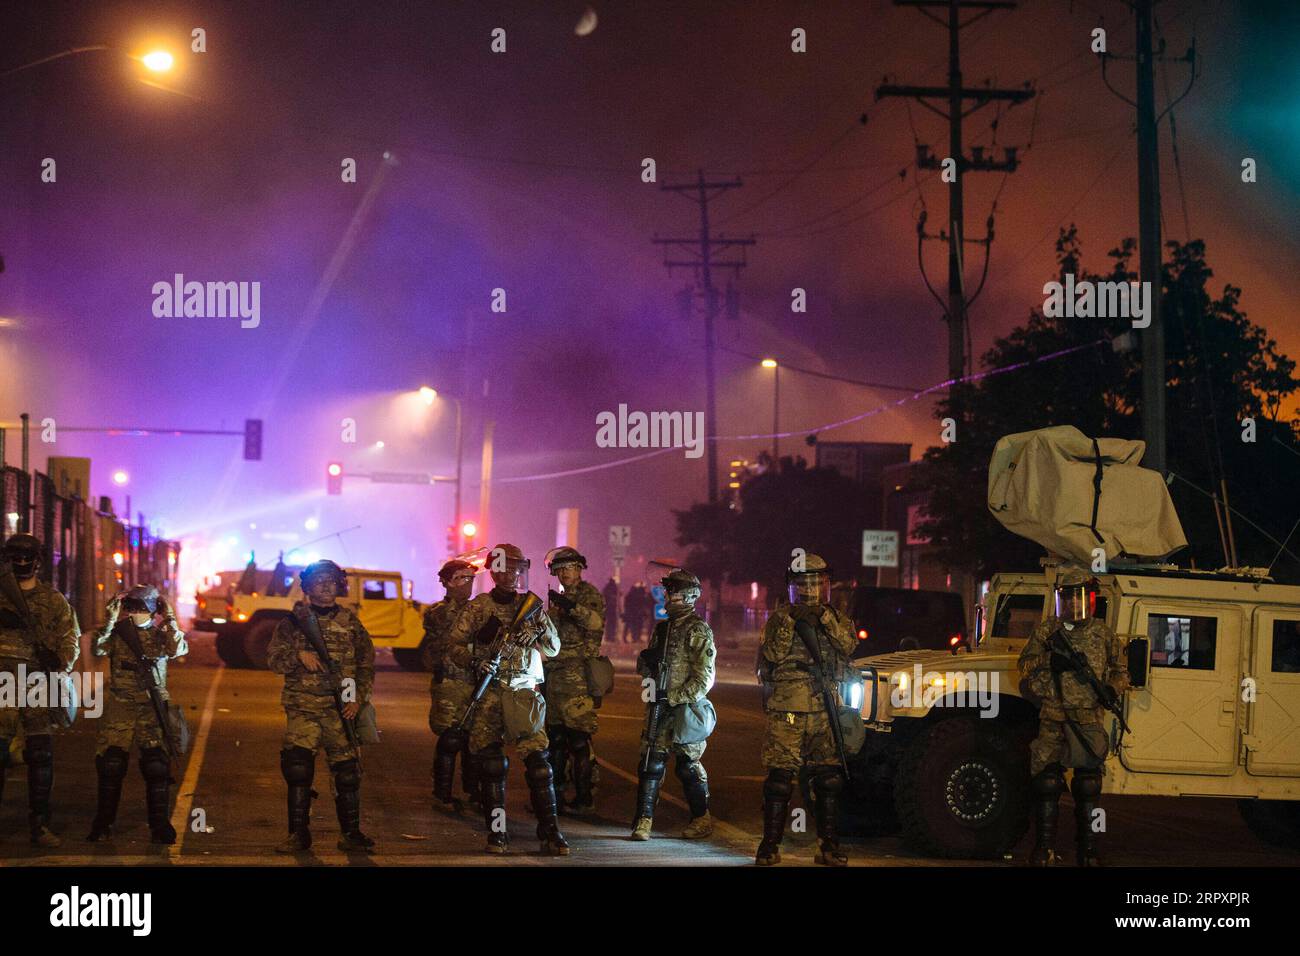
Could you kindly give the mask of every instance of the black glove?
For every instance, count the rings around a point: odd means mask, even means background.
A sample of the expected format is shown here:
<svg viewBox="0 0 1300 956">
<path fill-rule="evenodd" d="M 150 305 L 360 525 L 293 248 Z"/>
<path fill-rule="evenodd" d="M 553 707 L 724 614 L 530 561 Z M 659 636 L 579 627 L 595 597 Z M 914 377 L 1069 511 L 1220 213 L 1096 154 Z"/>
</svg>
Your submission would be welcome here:
<svg viewBox="0 0 1300 956">
<path fill-rule="evenodd" d="M 570 612 L 576 608 L 577 603 L 574 599 L 552 589 L 548 591 L 548 598 L 551 604 L 555 605 L 561 608 L 566 612 Z"/>
<path fill-rule="evenodd" d="M 1050 656 L 1050 666 L 1052 674 L 1059 674 L 1068 672 L 1074 669 L 1073 664 L 1070 658 L 1054 649 L 1053 649 Z"/>
</svg>

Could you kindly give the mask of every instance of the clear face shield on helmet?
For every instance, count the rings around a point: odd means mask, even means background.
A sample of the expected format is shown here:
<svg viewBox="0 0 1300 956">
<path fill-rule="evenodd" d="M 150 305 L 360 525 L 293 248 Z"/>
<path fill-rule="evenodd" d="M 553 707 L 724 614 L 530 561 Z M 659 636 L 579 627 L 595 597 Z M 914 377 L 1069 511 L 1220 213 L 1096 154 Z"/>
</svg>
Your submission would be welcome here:
<svg viewBox="0 0 1300 956">
<path fill-rule="evenodd" d="M 1062 621 L 1073 622 L 1082 622 L 1088 620 L 1092 615 L 1095 607 L 1096 593 L 1085 584 L 1059 585 L 1054 592 L 1055 616 Z"/>
<path fill-rule="evenodd" d="M 824 571 L 791 574 L 788 586 L 788 596 L 791 604 L 808 605 L 830 604 L 830 576 Z"/>
<path fill-rule="evenodd" d="M 526 559 L 522 561 L 516 559 L 508 558 L 501 562 L 496 562 L 490 556 L 487 566 L 495 586 L 499 590 L 523 593 L 528 592 L 529 563 Z"/>
<path fill-rule="evenodd" d="M 700 589 L 692 587 L 665 591 L 665 609 L 670 616 L 674 616 L 687 613 L 693 609 L 700 596 Z"/>
</svg>

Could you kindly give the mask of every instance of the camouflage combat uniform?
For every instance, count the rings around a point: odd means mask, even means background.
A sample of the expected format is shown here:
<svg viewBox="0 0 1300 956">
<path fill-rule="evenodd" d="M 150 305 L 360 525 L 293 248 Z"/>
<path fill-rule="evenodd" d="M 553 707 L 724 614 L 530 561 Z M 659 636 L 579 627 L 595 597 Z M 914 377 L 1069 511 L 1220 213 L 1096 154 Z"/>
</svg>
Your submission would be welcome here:
<svg viewBox="0 0 1300 956">
<path fill-rule="evenodd" d="M 169 822 L 172 761 L 181 755 L 169 753 L 166 732 L 161 728 L 144 679 L 140 675 L 136 656 L 127 639 L 132 629 L 164 700 L 170 700 L 166 685 L 168 660 L 185 656 L 189 652 L 186 640 L 170 610 L 165 611 L 162 624 L 138 628 L 128 617 L 110 606 L 106 623 L 93 634 L 92 655 L 109 659 L 109 683 L 104 712 L 100 719 L 95 761 L 98 784 L 97 810 L 88 840 L 95 841 L 110 835 L 116 817 L 132 745 L 139 747 L 140 770 L 145 782 L 147 818 L 151 830 L 158 842 L 173 843 L 176 835 Z"/>
<path fill-rule="evenodd" d="M 703 700 L 714 684 L 716 656 L 713 634 L 708 624 L 690 609 L 655 625 L 647 648 L 638 657 L 636 673 L 654 683 L 662 678 L 663 686 L 642 685 L 658 694 L 664 704 L 653 741 L 649 739 L 651 710 L 656 706 L 653 698 L 646 703 L 646 716 L 641 729 L 637 803 L 633 839 L 648 839 L 669 753 L 675 757 L 674 769 L 685 795 L 693 823 L 683 833 L 688 839 L 710 835 L 708 775 L 701 761 L 708 741 L 681 743 L 673 739 L 674 709 Z"/>
<path fill-rule="evenodd" d="M 572 590 L 565 590 L 563 597 L 575 601 L 572 611 L 553 604 L 550 610 L 559 635 L 560 649 L 557 655 L 544 661 L 547 730 L 558 798 L 562 805 L 567 776 L 567 766 L 571 759 L 576 794 L 571 808 L 577 813 L 594 809 L 592 738 L 598 728 L 598 700 L 588 692 L 587 661 L 598 656 L 605 626 L 605 599 L 590 582 L 580 580 Z"/>
<path fill-rule="evenodd" d="M 472 800 L 478 800 L 477 759 L 469 752 L 467 729 L 457 726 L 469 703 L 476 683 L 470 667 L 473 650 L 472 643 L 451 645 L 451 632 L 456 619 L 464 610 L 468 602 L 449 596 L 427 609 L 423 618 L 425 633 L 426 665 L 433 673 L 430 687 L 431 701 L 428 726 L 438 737 L 432 769 L 434 797 L 443 805 L 458 810 L 462 807 L 451 795 L 457 755 L 461 758 L 463 792 Z"/>
<path fill-rule="evenodd" d="M 1077 857 L 1080 866 L 1098 866 L 1094 824 L 1109 745 L 1103 722 L 1105 712 L 1088 681 L 1063 663 L 1054 671 L 1048 641 L 1058 630 L 1086 661 L 1094 676 L 1119 698 L 1130 687 L 1122 641 L 1103 621 L 1093 618 L 1070 624 L 1053 615 L 1037 627 L 1020 654 L 1018 665 L 1023 689 L 1029 698 L 1040 703 L 1039 733 L 1030 745 L 1031 790 L 1034 798 L 1035 842 L 1029 858 L 1033 865 L 1050 865 L 1055 859 L 1054 846 L 1059 796 L 1065 789 L 1064 768 L 1074 768 L 1070 787 L 1075 803 Z"/>
<path fill-rule="evenodd" d="M 467 637 L 466 643 L 453 646 L 451 642 L 452 628 L 458 616 L 469 603 L 448 597 L 426 609 L 423 619 L 427 655 L 426 664 L 433 672 L 430 688 L 431 702 L 429 725 L 434 734 L 441 734 L 457 722 L 464 712 L 474 688 L 474 678 L 469 668 L 473 648 Z"/>
<path fill-rule="evenodd" d="M 309 820 L 316 751 L 323 746 L 333 781 L 336 809 L 341 831 L 339 849 L 368 851 L 375 843 L 360 831 L 360 760 L 357 748 L 351 745 L 333 696 L 334 680 L 344 680 L 344 701 L 366 706 L 372 698 L 374 679 L 374 648 L 370 636 L 352 609 L 337 604 L 327 611 L 299 600 L 293 614 L 314 613 L 335 674 L 309 671 L 300 660 L 300 652 L 313 649 L 296 616 L 285 618 L 278 625 L 267 648 L 269 669 L 285 676 L 281 701 L 288 720 L 281 753 L 281 770 L 288 786 L 289 841 L 278 852 L 295 852 L 310 847 Z"/>
<path fill-rule="evenodd" d="M 545 728 L 545 702 L 536 689 L 544 676 L 542 657 L 554 657 L 560 648 L 558 631 L 544 610 L 538 618 L 544 630 L 534 647 L 516 651 L 511 657 L 502 659 L 498 672 L 482 698 L 469 727 L 471 752 L 478 754 L 503 743 L 513 744 L 521 758 L 548 749 L 548 739 Z M 499 603 L 491 590 L 470 600 L 451 628 L 449 643 L 452 648 L 467 648 L 472 642 L 478 655 L 485 653 L 488 648 L 478 646 L 477 634 L 495 616 L 504 630 L 512 621 L 526 594 L 512 594 L 509 602 Z M 508 713 L 503 708 L 503 698 L 511 699 Z"/>
<path fill-rule="evenodd" d="M 53 587 L 37 581 L 34 588 L 21 592 L 34 627 L 34 636 L 24 628 L 20 611 L 0 591 L 0 680 L 23 693 L 18 677 L 20 666 L 28 673 L 45 671 L 39 658 L 37 641 L 42 651 L 57 659 L 58 670 L 70 673 L 80 654 L 80 630 L 68 601 Z M 0 794 L 2 798 L 12 739 L 22 730 L 25 742 L 23 754 L 28 770 L 29 798 L 29 820 L 34 838 L 48 829 L 53 776 L 52 716 L 49 709 L 14 705 L 26 704 L 24 699 L 0 703 Z"/>
<path fill-rule="evenodd" d="M 541 632 L 533 645 L 502 657 L 497 673 L 488 686 L 469 724 L 469 750 L 479 761 L 483 815 L 488 832 L 487 852 L 505 853 L 509 840 L 505 825 L 505 793 L 509 762 L 503 748 L 512 743 L 524 763 L 532 807 L 537 820 L 537 835 L 544 853 L 567 856 L 569 848 L 558 828 L 557 807 L 546 730 L 545 701 L 535 688 L 543 678 L 542 657 L 553 657 L 560 650 L 558 631 L 543 609 L 536 620 Z M 483 631 L 494 618 L 503 630 L 510 625 L 530 592 L 499 592 L 496 588 L 469 601 L 451 629 L 450 644 L 455 649 L 473 642 L 476 655 L 482 659 L 489 651 L 489 641 Z"/>
<path fill-rule="evenodd" d="M 806 648 L 795 632 L 795 613 L 809 613 L 796 607 L 786 606 L 774 612 L 765 626 L 760 647 L 760 663 L 771 691 L 766 701 L 766 725 L 761 759 L 765 768 L 796 772 L 805 766 L 838 766 L 839 759 L 819 689 L 812 672 L 813 664 Z M 825 605 L 809 609 L 811 621 L 815 622 L 823 661 L 831 665 L 834 678 L 838 679 L 846 674 L 848 660 L 856 644 L 852 623 L 839 611 Z"/>
<path fill-rule="evenodd" d="M 848 859 L 839 851 L 838 804 L 845 782 L 830 720 L 825 708 L 813 657 L 796 630 L 796 623 L 803 619 L 814 629 L 816 647 L 828 677 L 837 683 L 833 690 L 838 705 L 839 683 L 848 673 L 848 661 L 856 643 L 852 624 L 844 614 L 827 604 L 808 603 L 782 606 L 772 613 L 764 629 L 759 650 L 759 668 L 765 688 L 766 724 L 761 759 L 768 772 L 764 785 L 764 835 L 756 855 L 756 863 L 767 866 L 778 861 L 795 780 L 800 771 L 806 773 L 812 797 L 818 840 L 815 862 L 843 867 Z"/>
<path fill-rule="evenodd" d="M 310 642 L 291 616 L 279 623 L 268 646 L 267 656 L 269 669 L 285 677 L 281 699 L 288 720 L 282 748 L 300 747 L 313 753 L 323 747 L 330 765 L 359 758 L 356 749 L 350 744 L 334 703 L 331 677 L 324 672 L 312 673 L 300 662 L 299 652 L 312 649 Z M 338 677 L 355 681 L 355 700 L 363 706 L 371 700 L 374 681 L 374 649 L 370 636 L 352 609 L 337 604 L 333 614 L 317 613 L 322 637 Z M 295 612 L 308 606 L 306 601 L 295 604 Z"/>
<path fill-rule="evenodd" d="M 103 755 L 111 746 L 128 753 L 133 744 L 143 750 L 166 747 L 165 736 L 160 728 L 145 684 L 137 670 L 136 657 L 120 633 L 126 628 L 134 626 L 129 619 L 123 618 L 108 622 L 93 634 L 92 652 L 96 657 L 109 657 L 109 683 L 104 712 L 99 722 L 96 755 Z M 136 629 L 144 657 L 150 662 L 163 699 L 170 699 L 166 686 L 168 660 L 185 656 L 188 652 L 187 642 L 174 617 L 167 617 L 161 625 Z"/>
</svg>

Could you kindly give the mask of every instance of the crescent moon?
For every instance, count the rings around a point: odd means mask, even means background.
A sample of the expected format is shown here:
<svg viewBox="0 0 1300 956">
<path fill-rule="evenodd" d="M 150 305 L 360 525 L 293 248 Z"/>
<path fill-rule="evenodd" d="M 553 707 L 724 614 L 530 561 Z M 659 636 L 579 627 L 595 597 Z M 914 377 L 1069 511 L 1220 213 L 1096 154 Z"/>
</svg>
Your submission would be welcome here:
<svg viewBox="0 0 1300 956">
<path fill-rule="evenodd" d="M 588 36 L 596 29 L 598 21 L 596 12 L 591 6 L 587 6 L 575 27 L 574 31 L 577 36 Z"/>
</svg>

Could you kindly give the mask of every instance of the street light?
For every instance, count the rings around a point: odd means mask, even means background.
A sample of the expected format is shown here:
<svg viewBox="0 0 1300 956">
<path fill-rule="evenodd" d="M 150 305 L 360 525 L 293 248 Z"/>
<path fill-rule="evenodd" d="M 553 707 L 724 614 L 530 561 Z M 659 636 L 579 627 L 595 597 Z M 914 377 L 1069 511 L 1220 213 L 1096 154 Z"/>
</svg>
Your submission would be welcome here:
<svg viewBox="0 0 1300 956">
<path fill-rule="evenodd" d="M 139 62 L 152 72 L 160 73 L 169 71 L 173 68 L 175 61 L 171 53 L 161 49 L 149 51 L 141 56 L 135 56 L 105 44 L 99 44 L 73 48 L 0 72 L 0 79 L 52 61 L 88 52 L 113 51 L 122 53 L 129 58 Z"/>
<path fill-rule="evenodd" d="M 423 386 L 418 391 L 421 398 L 427 406 L 431 406 L 438 396 L 438 392 L 433 388 L 428 386 Z"/>
<path fill-rule="evenodd" d="M 154 72 L 166 72 L 171 70 L 174 64 L 174 58 L 171 53 L 164 50 L 156 50 L 145 54 L 139 59 L 146 68 Z"/>
<path fill-rule="evenodd" d="M 461 524 L 463 445 L 463 406 L 460 399 L 452 396 L 442 396 L 447 400 L 454 402 L 456 407 L 456 456 L 455 485 L 452 526 L 458 534 L 462 534 L 466 537 L 472 537 L 474 533 L 464 534 Z M 417 391 L 426 404 L 430 406 L 440 396 L 437 390 L 427 385 L 422 387 Z M 460 553 L 463 548 L 462 542 L 458 541 L 456 553 Z"/>
<path fill-rule="evenodd" d="M 763 368 L 769 368 L 773 370 L 774 380 L 773 440 L 773 453 L 774 467 L 779 467 L 779 427 L 779 373 L 780 369 L 777 360 L 770 358 L 763 358 L 760 363 Z"/>
</svg>

